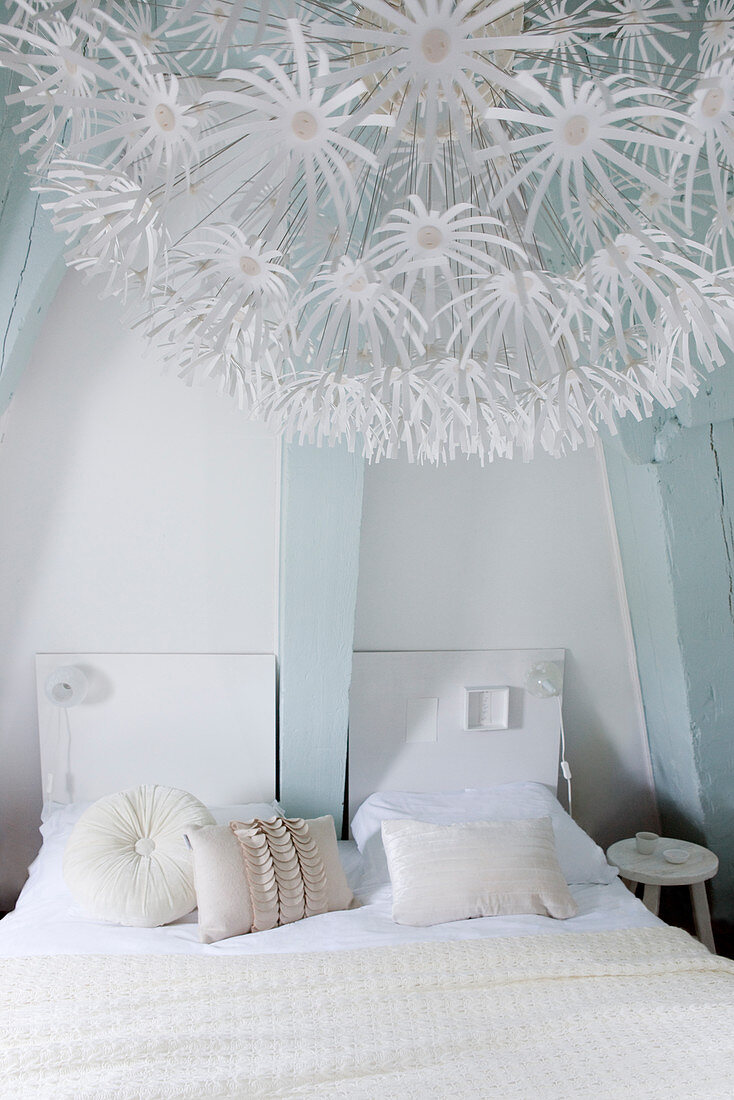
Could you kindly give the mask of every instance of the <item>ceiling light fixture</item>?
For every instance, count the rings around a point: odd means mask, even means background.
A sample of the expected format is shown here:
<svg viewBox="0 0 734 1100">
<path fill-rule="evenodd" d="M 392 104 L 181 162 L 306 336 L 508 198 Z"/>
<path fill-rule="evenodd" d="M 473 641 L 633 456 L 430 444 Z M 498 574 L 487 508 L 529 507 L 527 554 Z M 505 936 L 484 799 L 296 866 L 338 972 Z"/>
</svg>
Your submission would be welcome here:
<svg viewBox="0 0 734 1100">
<path fill-rule="evenodd" d="M 164 6 L 128 3 L 95 4 L 90 0 L 17 0 L 0 35 L 0 62 L 18 72 L 21 125 L 45 202 L 68 243 L 68 263 L 103 280 L 101 291 L 123 297 L 136 322 L 185 379 L 213 378 L 252 415 L 264 418 L 290 438 L 346 443 L 375 459 L 406 449 L 411 460 L 436 462 L 472 453 L 483 459 L 542 449 L 555 455 L 592 441 L 601 423 L 614 431 L 617 415 L 649 416 L 657 403 L 669 408 L 734 350 L 734 272 L 732 268 L 734 127 L 734 0 L 578 0 L 361 0 L 184 0 Z"/>
</svg>

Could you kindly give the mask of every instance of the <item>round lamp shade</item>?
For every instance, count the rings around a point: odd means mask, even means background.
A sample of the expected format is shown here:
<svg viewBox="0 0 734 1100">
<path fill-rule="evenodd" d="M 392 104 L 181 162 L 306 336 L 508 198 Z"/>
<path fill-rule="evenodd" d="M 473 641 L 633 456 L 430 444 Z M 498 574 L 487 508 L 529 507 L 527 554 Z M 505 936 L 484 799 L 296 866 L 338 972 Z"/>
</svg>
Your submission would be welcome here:
<svg viewBox="0 0 734 1100">
<path fill-rule="evenodd" d="M 66 708 L 72 707 L 82 703 L 87 694 L 88 688 L 88 679 L 82 670 L 73 666 L 60 666 L 49 675 L 45 683 L 45 694 L 48 700 L 55 706 Z"/>
<path fill-rule="evenodd" d="M 526 678 L 525 685 L 526 689 L 533 695 L 540 698 L 549 698 L 559 696 L 562 690 L 563 678 L 563 671 L 556 662 L 540 662 L 532 666 Z"/>
</svg>

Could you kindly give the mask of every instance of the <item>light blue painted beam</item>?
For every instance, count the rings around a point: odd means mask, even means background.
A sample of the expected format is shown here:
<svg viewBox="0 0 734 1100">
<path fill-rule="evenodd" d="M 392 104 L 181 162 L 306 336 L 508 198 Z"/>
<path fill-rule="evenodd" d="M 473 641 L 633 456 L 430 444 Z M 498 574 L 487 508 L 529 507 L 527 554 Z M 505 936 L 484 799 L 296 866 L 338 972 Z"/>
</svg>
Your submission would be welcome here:
<svg viewBox="0 0 734 1100">
<path fill-rule="evenodd" d="M 18 110 L 6 107 L 5 97 L 14 87 L 14 77 L 6 70 L 0 71 L 0 415 L 7 407 L 32 348 L 49 304 L 53 299 L 64 272 L 62 240 L 52 229 L 48 216 L 41 206 L 38 195 L 30 190 L 30 182 L 26 170 L 26 159 L 19 154 L 19 141 L 12 128 L 19 116 Z"/>
<path fill-rule="evenodd" d="M 674 412 L 663 413 L 644 426 L 624 421 L 620 433 L 622 445 L 606 441 L 605 450 L 636 648 L 656 787 L 665 833 L 703 842 L 720 856 L 720 872 L 712 884 L 715 917 L 731 922 L 734 909 L 734 423 L 728 419 L 706 422 L 705 416 L 725 415 L 732 378 L 722 376 L 697 406 L 685 405 Z"/>
<path fill-rule="evenodd" d="M 343 447 L 285 445 L 283 454 L 281 525 L 280 622 L 279 633 L 279 733 L 280 797 L 288 815 L 311 817 L 329 813 L 334 817 L 338 836 L 342 823 L 347 748 L 348 708 L 357 589 L 364 461 Z"/>
<path fill-rule="evenodd" d="M 659 810 L 666 830 L 684 838 L 701 841 L 704 837 L 704 819 L 699 778 L 690 735 L 691 718 L 689 708 L 684 660 L 679 633 L 671 558 L 666 531 L 657 465 L 631 461 L 619 441 L 605 444 L 605 457 L 632 625 Z"/>
<path fill-rule="evenodd" d="M 673 563 L 676 607 L 690 717 L 689 733 L 701 794 L 706 842 L 720 857 L 720 871 L 713 885 L 716 915 L 731 922 L 734 904 L 734 423 L 730 421 L 681 430 L 679 444 L 658 470 L 669 545 L 674 548 Z"/>
<path fill-rule="evenodd" d="M 734 364 L 728 363 L 704 378 L 696 396 L 686 395 L 676 407 L 675 416 L 679 423 L 685 427 L 694 427 L 725 422 L 734 419 Z"/>
</svg>

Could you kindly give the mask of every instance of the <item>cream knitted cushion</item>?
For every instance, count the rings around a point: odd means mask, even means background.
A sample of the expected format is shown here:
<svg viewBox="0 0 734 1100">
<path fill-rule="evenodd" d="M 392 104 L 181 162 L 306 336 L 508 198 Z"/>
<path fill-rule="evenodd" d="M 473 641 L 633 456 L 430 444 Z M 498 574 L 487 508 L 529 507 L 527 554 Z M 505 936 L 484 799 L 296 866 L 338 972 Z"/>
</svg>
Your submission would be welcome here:
<svg viewBox="0 0 734 1100">
<path fill-rule="evenodd" d="M 553 828 L 550 818 L 517 821 L 484 821 L 462 824 L 439 825 L 409 820 L 382 821 L 382 834 L 393 890 L 393 919 L 400 924 L 425 926 L 476 917 L 530 913 L 562 918 L 574 917 L 578 910 L 561 871 L 555 851 Z"/>
<path fill-rule="evenodd" d="M 193 851 L 200 940 L 206 943 L 269 928 L 308 916 L 349 908 L 355 902 L 340 862 L 333 818 L 329 815 L 311 820 L 275 818 L 190 829 L 187 835 Z"/>
<path fill-rule="evenodd" d="M 191 856 L 183 834 L 191 827 L 209 825 L 214 820 L 204 805 L 187 792 L 157 785 L 146 785 L 102 798 L 83 813 L 76 824 L 67 843 L 63 860 L 64 877 L 75 899 L 90 917 L 126 925 L 152 927 L 168 923 L 191 911 L 196 905 Z"/>
</svg>

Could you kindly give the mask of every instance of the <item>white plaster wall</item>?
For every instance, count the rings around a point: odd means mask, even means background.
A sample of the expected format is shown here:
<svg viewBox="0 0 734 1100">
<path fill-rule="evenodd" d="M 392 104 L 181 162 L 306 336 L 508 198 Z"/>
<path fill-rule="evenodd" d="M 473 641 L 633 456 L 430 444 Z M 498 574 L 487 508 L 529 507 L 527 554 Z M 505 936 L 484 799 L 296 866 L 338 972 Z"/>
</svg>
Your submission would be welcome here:
<svg viewBox="0 0 734 1100">
<path fill-rule="evenodd" d="M 53 303 L 9 411 L 0 450 L 0 907 L 13 899 L 36 848 L 40 792 L 33 658 L 36 651 L 267 652 L 275 651 L 279 461 L 277 442 L 260 426 L 248 423 L 233 404 L 206 387 L 190 389 L 174 377 L 162 375 L 140 339 L 120 326 L 117 305 L 97 301 L 94 292 L 69 273 Z"/>
<path fill-rule="evenodd" d="M 478 463 L 460 460 L 439 469 L 414 467 L 401 459 L 366 469 L 355 650 L 424 649 L 493 649 L 563 647 L 567 650 L 564 704 L 569 759 L 574 773 L 574 809 L 576 818 L 603 844 L 657 823 L 649 760 L 626 605 L 601 460 L 595 451 L 584 450 L 558 460 L 540 456 L 530 463 L 501 461 L 482 469 Z"/>
</svg>

